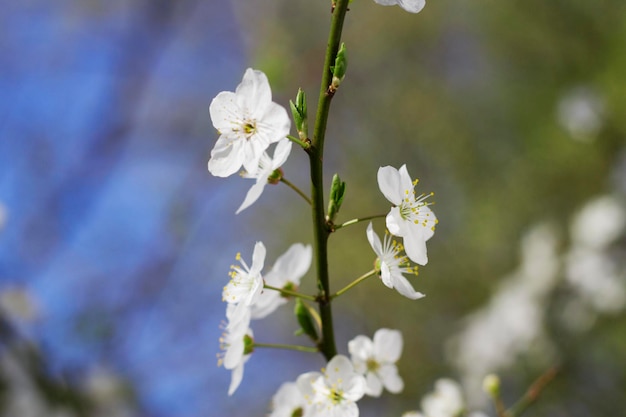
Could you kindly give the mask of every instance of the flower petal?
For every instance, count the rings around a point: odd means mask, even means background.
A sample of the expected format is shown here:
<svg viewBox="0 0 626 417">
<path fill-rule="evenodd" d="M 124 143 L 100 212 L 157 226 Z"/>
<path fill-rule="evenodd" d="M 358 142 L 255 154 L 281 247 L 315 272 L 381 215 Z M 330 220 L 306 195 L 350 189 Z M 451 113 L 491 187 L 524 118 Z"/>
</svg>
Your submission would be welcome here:
<svg viewBox="0 0 626 417">
<path fill-rule="evenodd" d="M 312 401 L 315 397 L 315 393 L 314 384 L 319 378 L 323 378 L 322 374 L 318 372 L 307 372 L 299 376 L 296 381 L 297 386 L 304 398 L 308 401 Z"/>
<path fill-rule="evenodd" d="M 366 336 L 358 335 L 348 343 L 348 349 L 354 363 L 355 358 L 363 362 L 367 361 L 367 359 L 371 357 L 374 351 L 374 346 L 371 339 Z"/>
<path fill-rule="evenodd" d="M 264 113 L 266 106 L 272 102 L 272 96 L 269 82 L 265 74 L 261 71 L 248 68 L 245 72 L 242 81 L 237 87 L 235 92 L 237 99 L 237 103 L 246 111 L 255 112 L 249 115 L 256 118 Z"/>
<path fill-rule="evenodd" d="M 381 381 L 378 376 L 373 373 L 369 373 L 365 376 L 366 378 L 366 386 L 365 393 L 369 396 L 375 397 L 379 397 L 382 393 L 383 389 L 383 385 Z"/>
<path fill-rule="evenodd" d="M 374 333 L 373 344 L 375 356 L 379 362 L 394 363 L 399 360 L 403 347 L 403 339 L 401 331 L 391 329 L 381 328 Z"/>
<path fill-rule="evenodd" d="M 373 229 L 372 223 L 370 222 L 366 230 L 366 234 L 369 242 L 372 248 L 376 254 L 379 258 L 382 257 L 383 252 L 381 243 L 380 239 Z"/>
<path fill-rule="evenodd" d="M 378 369 L 378 374 L 385 388 L 390 392 L 396 394 L 401 392 L 404 387 L 404 383 L 401 377 L 399 376 L 397 367 L 394 365 L 383 365 Z"/>
<path fill-rule="evenodd" d="M 260 176 L 257 180 L 255 184 L 249 189 L 244 200 L 238 209 L 237 208 L 236 214 L 238 214 L 242 211 L 247 208 L 251 205 L 259 198 L 263 191 L 267 182 L 267 178 Z"/>
<path fill-rule="evenodd" d="M 231 382 L 229 387 L 228 394 L 229 396 L 233 394 L 236 390 L 240 384 L 242 380 L 244 371 L 244 364 L 248 360 L 250 355 L 246 355 L 237 367 L 232 370 L 231 378 Z"/>
<path fill-rule="evenodd" d="M 252 265 L 250 269 L 250 274 L 260 274 L 260 272 L 263 268 L 266 254 L 266 248 L 262 242 L 256 242 L 253 253 L 252 261 Z"/>
<path fill-rule="evenodd" d="M 412 13 L 419 13 L 425 6 L 425 0 L 398 0 L 398 5 L 404 9 L 405 10 Z"/>
<path fill-rule="evenodd" d="M 346 379 L 355 374 L 353 366 L 350 360 L 346 356 L 342 355 L 336 355 L 329 361 L 326 367 L 326 371 L 325 375 L 328 385 L 339 384 L 343 382 L 347 382 Z"/>
<path fill-rule="evenodd" d="M 403 237 L 405 234 L 405 230 L 407 227 L 407 223 L 401 216 L 400 211 L 398 207 L 393 207 L 390 211 L 386 217 L 386 224 L 387 228 L 391 234 L 396 236 Z M 411 226 L 411 224 L 408 225 Z"/>
<path fill-rule="evenodd" d="M 422 266 L 428 263 L 425 235 L 424 234 L 426 229 L 422 226 L 413 224 L 411 227 L 407 227 L 403 230 L 407 233 L 404 236 L 404 244 L 406 255 L 414 262 Z"/>
<path fill-rule="evenodd" d="M 295 243 L 285 253 L 278 258 L 271 270 L 266 276 L 267 280 L 270 280 L 268 277 L 271 273 L 271 285 L 282 287 L 289 282 L 299 285 L 301 277 L 309 270 L 312 260 L 312 249 L 310 245 L 304 245 L 300 243 Z"/>
<path fill-rule="evenodd" d="M 233 127 L 237 125 L 232 123 L 235 120 L 239 120 L 241 112 L 240 108 L 236 101 L 236 93 L 224 91 L 219 93 L 211 102 L 209 108 L 209 113 L 214 127 L 222 134 L 232 131 Z"/>
<path fill-rule="evenodd" d="M 380 167 L 377 173 L 377 177 L 379 188 L 385 197 L 394 205 L 400 205 L 403 198 L 403 191 L 401 187 L 400 175 L 397 169 L 390 166 L 383 167 Z"/>
<path fill-rule="evenodd" d="M 216 143 L 211 153 L 211 157 L 208 163 L 208 170 L 212 175 L 220 177 L 227 177 L 237 172 L 241 167 L 244 161 L 243 144 L 241 141 L 233 141 L 222 134 Z"/>
<path fill-rule="evenodd" d="M 286 161 L 291 151 L 292 147 L 292 142 L 288 139 L 283 139 L 278 142 L 274 151 L 274 155 L 273 157 L 271 166 L 272 170 L 275 170 L 282 166 Z"/>
<path fill-rule="evenodd" d="M 291 126 L 291 119 L 290 119 L 286 109 L 281 105 L 271 102 L 266 108 L 263 114 L 259 116 L 259 120 L 263 121 L 257 126 L 267 137 L 269 143 L 277 142 L 285 138 L 289 133 Z"/>
<path fill-rule="evenodd" d="M 381 264 L 381 279 L 384 285 L 388 287 L 389 288 L 393 288 L 395 279 L 393 275 L 389 266 L 386 262 L 382 261 Z M 401 272 L 397 274 L 401 276 Z"/>
<path fill-rule="evenodd" d="M 425 297 L 424 293 L 416 292 L 410 283 L 403 275 L 399 274 L 400 275 L 395 276 L 394 284 L 394 288 L 402 295 L 410 299 L 414 300 Z"/>
</svg>

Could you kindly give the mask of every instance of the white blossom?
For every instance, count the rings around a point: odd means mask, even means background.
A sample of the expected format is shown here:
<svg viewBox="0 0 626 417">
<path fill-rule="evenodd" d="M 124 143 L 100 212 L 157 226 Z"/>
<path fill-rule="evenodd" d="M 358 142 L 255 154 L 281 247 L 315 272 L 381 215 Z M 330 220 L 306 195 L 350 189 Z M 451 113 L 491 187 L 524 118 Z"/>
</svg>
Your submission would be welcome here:
<svg viewBox="0 0 626 417">
<path fill-rule="evenodd" d="M 295 243 L 284 254 L 279 257 L 269 272 L 264 274 L 265 284 L 278 288 L 296 290 L 300 284 L 300 280 L 309 269 L 312 261 L 312 249 L 310 245 L 304 245 L 300 243 Z M 260 319 L 266 317 L 281 305 L 288 301 L 280 292 L 273 290 L 265 289 L 259 296 L 257 300 L 252 307 L 252 319 Z"/>
<path fill-rule="evenodd" d="M 403 238 L 407 256 L 413 261 L 423 266 L 428 262 L 426 246 L 426 241 L 432 237 L 437 220 L 435 215 L 428 206 L 427 199 L 433 195 L 432 193 L 416 196 L 414 188 L 419 180 L 412 181 L 405 164 L 398 170 L 390 166 L 379 168 L 377 177 L 380 190 L 387 199 L 394 205 L 386 218 L 387 229 L 392 234 Z"/>
<path fill-rule="evenodd" d="M 294 417 L 292 416 L 307 417 L 308 405 L 298 387 L 296 383 L 292 382 L 287 382 L 282 384 L 277 392 L 272 399 L 272 413 L 267 417 Z"/>
<path fill-rule="evenodd" d="M 287 159 L 291 150 L 292 142 L 287 139 L 279 141 L 274 151 L 274 156 L 272 159 L 265 151 L 259 160 L 259 165 L 257 170 L 253 172 L 245 172 L 241 174 L 245 178 L 256 179 L 255 183 L 249 190 L 241 206 L 236 210 L 236 215 L 254 203 L 261 195 L 273 172 L 283 165 Z"/>
<path fill-rule="evenodd" d="M 411 266 L 409 260 L 402 252 L 402 245 L 391 239 L 389 235 L 385 234 L 382 244 L 379 237 L 373 230 L 372 224 L 370 222 L 366 232 L 368 240 L 372 248 L 378 257 L 377 265 L 379 264 L 382 282 L 389 288 L 394 288 L 402 295 L 411 299 L 418 299 L 424 297 L 422 293 L 415 291 L 409 281 L 404 277 L 403 273 L 409 273 L 417 275 L 417 266 Z"/>
<path fill-rule="evenodd" d="M 260 159 L 265 151 L 271 144 L 284 138 L 288 135 L 290 128 L 290 119 L 285 108 L 273 102 L 270 86 L 266 76 L 263 72 L 248 68 L 245 73 L 242 81 L 238 86 L 235 92 L 221 92 L 212 100 L 209 110 L 214 127 L 219 131 L 220 135 L 211 153 L 211 157 L 208 163 L 208 170 L 215 176 L 226 177 L 235 173 L 243 166 L 250 173 L 257 171 Z"/>
<path fill-rule="evenodd" d="M 363 376 L 355 372 L 352 364 L 348 358 L 342 355 L 337 355 L 330 360 L 322 373 L 316 372 L 311 372 L 300 375 L 297 380 L 297 385 L 305 399 L 310 406 L 310 417 L 358 417 L 359 411 L 356 402 L 363 397 L 365 392 L 366 382 Z"/>
<path fill-rule="evenodd" d="M 248 308 L 243 308 L 240 316 L 235 317 L 237 305 L 233 304 L 227 304 L 226 315 L 228 322 L 224 333 L 220 339 L 220 347 L 223 352 L 219 356 L 218 365 L 223 365 L 225 369 L 231 370 L 232 372 L 228 395 L 232 395 L 238 387 L 242 381 L 245 362 L 249 359 L 250 353 L 246 352 L 246 340 L 252 340 L 253 335 L 252 331 L 249 327 L 250 319 L 250 312 Z"/>
<path fill-rule="evenodd" d="M 237 254 L 236 259 L 241 262 L 241 266 L 233 265 L 229 274 L 231 278 L 228 284 L 224 287 L 223 291 L 222 300 L 230 304 L 238 304 L 234 313 L 233 320 L 234 321 L 243 314 L 244 308 L 248 308 L 257 301 L 263 289 L 263 279 L 261 273 L 265 261 L 266 250 L 262 242 L 257 242 L 254 249 L 251 268 L 249 267 L 241 257 L 240 253 Z"/>
<path fill-rule="evenodd" d="M 456 417 L 460 415 L 465 406 L 460 387 L 454 380 L 443 378 L 436 381 L 434 391 L 424 396 L 421 402 L 421 406 L 425 417 Z"/>
<path fill-rule="evenodd" d="M 418 13 L 424 8 L 425 4 L 425 0 L 373 0 L 377 3 L 381 5 L 388 6 L 398 5 L 405 10 L 412 13 Z"/>
<path fill-rule="evenodd" d="M 356 337 L 347 344 L 355 371 L 365 376 L 366 380 L 366 388 L 365 393 L 370 396 L 379 397 L 384 387 L 390 392 L 395 394 L 401 392 L 404 387 L 403 379 L 398 375 L 398 370 L 395 364 L 399 359 L 403 348 L 403 339 L 400 331 L 382 328 L 378 330 L 374 335 L 373 342 L 370 338 L 361 335 Z"/>
</svg>

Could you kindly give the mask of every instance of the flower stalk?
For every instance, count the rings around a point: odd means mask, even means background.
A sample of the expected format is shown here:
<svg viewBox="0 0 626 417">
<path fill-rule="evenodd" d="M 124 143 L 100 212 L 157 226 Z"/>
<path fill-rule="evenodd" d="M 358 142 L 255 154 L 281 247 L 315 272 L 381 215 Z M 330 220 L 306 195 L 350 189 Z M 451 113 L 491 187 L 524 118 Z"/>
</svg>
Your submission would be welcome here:
<svg viewBox="0 0 626 417">
<path fill-rule="evenodd" d="M 318 302 L 322 324 L 322 338 L 320 346 L 321 351 L 328 362 L 337 354 L 335 342 L 332 316 L 328 264 L 327 242 L 330 232 L 325 217 L 323 178 L 323 154 L 325 135 L 332 96 L 326 93 L 332 81 L 331 65 L 334 65 L 339 49 L 342 31 L 349 0 L 337 0 L 333 11 L 324 65 L 311 147 L 308 151 L 310 162 L 312 209 L 312 216 L 314 235 L 314 249 L 319 293 Z"/>
</svg>

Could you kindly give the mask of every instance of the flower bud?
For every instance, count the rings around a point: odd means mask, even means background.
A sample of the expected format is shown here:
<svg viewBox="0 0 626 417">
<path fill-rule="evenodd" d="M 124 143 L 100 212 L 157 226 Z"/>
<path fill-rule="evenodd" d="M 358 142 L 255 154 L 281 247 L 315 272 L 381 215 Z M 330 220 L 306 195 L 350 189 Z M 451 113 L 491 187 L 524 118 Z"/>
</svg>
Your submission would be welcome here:
<svg viewBox="0 0 626 417">
<path fill-rule="evenodd" d="M 500 394 L 500 378 L 495 374 L 488 374 L 483 380 L 483 390 L 493 398 L 498 398 Z"/>
<path fill-rule="evenodd" d="M 295 303 L 294 312 L 301 328 L 296 334 L 305 334 L 309 336 L 313 341 L 317 342 L 319 339 L 317 331 L 314 323 L 314 319 L 308 307 L 303 303 L 301 299 L 297 298 Z"/>
<path fill-rule="evenodd" d="M 332 81 L 328 91 L 333 94 L 338 88 L 341 83 L 345 77 L 346 72 L 347 68 L 347 60 L 345 43 L 342 43 L 336 57 L 335 61 L 335 65 L 331 68 L 333 75 Z"/>
<path fill-rule="evenodd" d="M 329 202 L 327 216 L 327 221 L 333 221 L 341 206 L 344 198 L 346 183 L 340 180 L 339 176 L 336 173 L 333 177 L 330 192 Z"/>
<path fill-rule="evenodd" d="M 295 122 L 299 137 L 303 141 L 307 139 L 308 135 L 308 126 L 306 97 L 304 91 L 301 89 L 299 89 L 297 94 L 295 103 L 290 99 L 290 106 L 293 117 Z"/>
</svg>

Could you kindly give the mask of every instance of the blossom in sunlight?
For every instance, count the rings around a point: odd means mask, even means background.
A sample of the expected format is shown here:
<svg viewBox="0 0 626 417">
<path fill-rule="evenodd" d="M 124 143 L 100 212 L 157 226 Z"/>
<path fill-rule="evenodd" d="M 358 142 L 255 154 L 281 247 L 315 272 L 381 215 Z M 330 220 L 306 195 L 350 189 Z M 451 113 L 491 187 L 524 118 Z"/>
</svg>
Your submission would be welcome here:
<svg viewBox="0 0 626 417">
<path fill-rule="evenodd" d="M 355 371 L 365 376 L 366 380 L 366 387 L 365 394 L 376 397 L 381 395 L 383 387 L 393 394 L 398 393 L 402 391 L 404 387 L 403 379 L 398 375 L 398 370 L 395 364 L 399 359 L 403 348 L 403 340 L 401 332 L 384 328 L 378 330 L 374 335 L 373 342 L 370 338 L 361 335 L 356 337 L 347 344 Z"/>
<path fill-rule="evenodd" d="M 209 110 L 213 126 L 219 131 L 220 135 L 212 151 L 208 166 L 209 171 L 215 176 L 226 177 L 236 173 L 243 165 L 246 171 L 253 173 L 257 171 L 260 159 L 269 145 L 286 137 L 290 129 L 290 119 L 285 108 L 273 102 L 270 86 L 266 76 L 263 72 L 248 68 L 245 73 L 242 81 L 238 86 L 235 92 L 221 92 L 212 100 Z"/>
<path fill-rule="evenodd" d="M 297 416 L 302 417 L 307 416 L 308 405 L 301 393 L 296 383 L 292 382 L 286 382 L 288 383 L 283 383 L 272 399 L 272 413 L 267 417 L 292 417 Z"/>
<path fill-rule="evenodd" d="M 316 372 L 311 372 L 300 375 L 297 380 L 298 388 L 310 406 L 310 417 L 358 417 L 359 411 L 356 402 L 364 396 L 367 382 L 363 376 L 355 372 L 351 361 L 343 355 L 337 355 L 330 360 L 322 373 Z"/>
<path fill-rule="evenodd" d="M 228 323 L 224 333 L 220 339 L 220 347 L 223 352 L 218 357 L 218 366 L 223 365 L 224 368 L 232 371 L 231 382 L 227 395 L 232 395 L 241 383 L 243 377 L 244 365 L 250 357 L 253 337 L 252 331 L 249 327 L 250 319 L 250 312 L 248 308 L 244 308 L 240 317 L 235 317 L 235 313 L 238 306 L 234 304 L 228 304 L 226 312 Z"/>
<path fill-rule="evenodd" d="M 382 245 L 379 236 L 374 232 L 371 222 L 367 228 L 367 238 L 372 248 L 378 257 L 377 263 L 377 267 L 380 271 L 382 281 L 388 288 L 394 288 L 402 295 L 411 299 L 418 299 L 424 297 L 422 293 L 415 291 L 409 281 L 404 277 L 404 273 L 418 274 L 418 266 L 412 266 L 408 258 L 402 252 L 403 246 L 392 239 L 386 232 Z"/>
<path fill-rule="evenodd" d="M 425 201 L 434 194 L 432 193 L 416 196 L 414 188 L 419 180 L 412 181 L 405 164 L 398 170 L 390 166 L 379 168 L 377 176 L 379 188 L 385 197 L 394 205 L 386 218 L 386 224 L 390 233 L 403 238 L 407 256 L 413 261 L 421 265 L 428 263 L 426 241 L 433 236 L 437 218 L 429 207 L 430 203 Z"/>
<path fill-rule="evenodd" d="M 249 190 L 241 206 L 236 210 L 236 215 L 251 205 L 259 198 L 268 182 L 275 184 L 279 182 L 281 176 L 273 176 L 274 171 L 278 170 L 285 162 L 291 150 L 292 142 L 286 139 L 279 141 L 274 152 L 274 156 L 272 159 L 265 151 L 259 160 L 259 165 L 257 170 L 253 172 L 246 171 L 242 173 L 242 177 L 256 180 L 255 184 Z"/>
<path fill-rule="evenodd" d="M 223 291 L 222 300 L 230 304 L 236 304 L 237 307 L 234 313 L 233 321 L 237 321 L 237 317 L 242 317 L 244 310 L 248 308 L 256 302 L 261 294 L 264 282 L 261 275 L 261 271 L 264 265 L 266 250 L 262 242 L 256 242 L 254 249 L 251 268 L 248 266 L 238 253 L 236 258 L 241 264 L 241 266 L 233 265 L 229 274 L 231 278 L 228 284 L 224 287 Z"/>
<path fill-rule="evenodd" d="M 279 257 L 273 267 L 264 276 L 265 284 L 278 288 L 285 289 L 296 290 L 300 284 L 300 280 L 309 269 L 312 261 L 312 249 L 310 245 L 304 245 L 300 243 L 295 243 L 284 254 Z M 259 296 L 257 300 L 252 307 L 252 319 L 260 319 L 266 317 L 281 305 L 287 302 L 287 298 L 277 291 L 266 289 Z"/>
<path fill-rule="evenodd" d="M 418 13 L 424 8 L 425 4 L 425 0 L 373 0 L 377 3 L 381 5 L 388 6 L 398 5 L 405 10 L 412 13 Z"/>
</svg>

